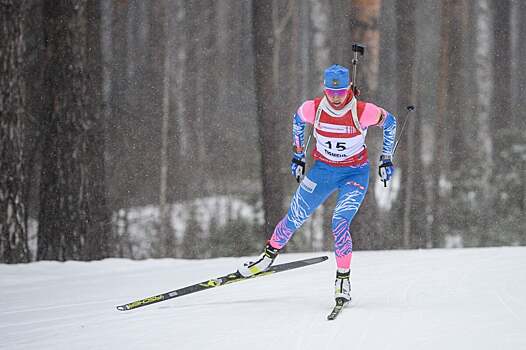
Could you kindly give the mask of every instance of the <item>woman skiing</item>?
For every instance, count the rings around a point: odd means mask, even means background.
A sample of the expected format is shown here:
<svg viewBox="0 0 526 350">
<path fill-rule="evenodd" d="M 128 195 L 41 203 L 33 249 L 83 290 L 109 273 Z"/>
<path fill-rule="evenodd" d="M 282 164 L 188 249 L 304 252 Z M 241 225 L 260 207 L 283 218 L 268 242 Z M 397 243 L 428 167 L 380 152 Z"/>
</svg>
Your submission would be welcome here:
<svg viewBox="0 0 526 350">
<path fill-rule="evenodd" d="M 332 219 L 332 231 L 334 238 L 334 250 L 337 267 L 335 285 L 335 300 L 351 301 L 350 269 L 352 254 L 352 242 L 350 225 L 364 198 L 369 184 L 369 163 L 365 138 L 369 126 L 378 126 L 383 128 L 383 143 L 379 167 L 379 176 L 384 183 L 391 179 L 394 169 L 391 159 L 396 132 L 396 119 L 392 114 L 373 104 L 356 100 L 349 76 L 349 69 L 338 65 L 333 65 L 324 71 L 324 95 L 304 102 L 293 116 L 293 156 L 291 164 L 291 172 L 300 184 L 292 199 L 288 212 L 276 226 L 263 252 L 255 262 L 248 262 L 238 269 L 242 276 L 250 276 L 266 270 L 271 266 L 280 251 L 298 229 L 310 216 L 334 191 L 339 191 Z M 316 143 L 312 153 L 314 164 L 305 177 L 305 150 L 304 140 L 306 123 L 312 124 Z"/>
</svg>

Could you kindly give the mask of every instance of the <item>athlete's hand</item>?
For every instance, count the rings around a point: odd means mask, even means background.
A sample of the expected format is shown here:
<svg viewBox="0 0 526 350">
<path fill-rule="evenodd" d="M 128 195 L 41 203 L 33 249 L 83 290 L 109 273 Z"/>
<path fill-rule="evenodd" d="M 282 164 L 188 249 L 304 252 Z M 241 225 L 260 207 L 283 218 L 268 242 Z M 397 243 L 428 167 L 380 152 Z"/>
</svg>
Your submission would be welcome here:
<svg viewBox="0 0 526 350">
<path fill-rule="evenodd" d="M 291 172 L 292 174 L 296 179 L 298 183 L 303 179 L 305 172 L 305 154 L 302 152 L 296 153 L 298 152 L 294 152 L 293 157 L 291 161 Z"/>
<path fill-rule="evenodd" d="M 379 176 L 382 182 L 383 181 L 385 188 L 387 185 L 387 181 L 389 181 L 392 177 L 394 173 L 394 166 L 391 159 L 391 156 L 383 155 L 380 156 L 379 175 Z"/>
</svg>

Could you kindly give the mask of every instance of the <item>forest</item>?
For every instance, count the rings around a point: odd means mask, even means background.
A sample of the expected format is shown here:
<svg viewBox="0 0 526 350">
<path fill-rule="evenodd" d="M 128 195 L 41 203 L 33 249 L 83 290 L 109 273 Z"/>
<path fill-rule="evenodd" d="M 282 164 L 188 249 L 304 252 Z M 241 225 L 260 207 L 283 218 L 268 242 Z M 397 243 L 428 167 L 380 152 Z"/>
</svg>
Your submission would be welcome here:
<svg viewBox="0 0 526 350">
<path fill-rule="evenodd" d="M 366 52 L 358 57 L 356 80 L 361 100 L 373 102 L 394 114 L 399 124 L 394 178 L 386 188 L 379 180 L 377 164 L 382 144 L 382 130 L 372 128 L 367 136 L 371 170 L 368 194 L 351 228 L 354 250 L 407 249 L 526 245 L 526 66 L 526 1 L 517 0 L 215 0 L 0 0 L 0 263 L 20 263 L 41 260 L 96 260 L 110 257 L 133 258 L 204 258 L 258 254 L 287 209 L 297 184 L 289 169 L 292 152 L 292 117 L 303 101 L 322 95 L 322 71 L 333 63 L 352 68 L 352 43 L 364 44 Z M 289 253 L 332 250 L 331 217 L 335 201 L 334 195 L 307 221 L 287 247 Z"/>
</svg>

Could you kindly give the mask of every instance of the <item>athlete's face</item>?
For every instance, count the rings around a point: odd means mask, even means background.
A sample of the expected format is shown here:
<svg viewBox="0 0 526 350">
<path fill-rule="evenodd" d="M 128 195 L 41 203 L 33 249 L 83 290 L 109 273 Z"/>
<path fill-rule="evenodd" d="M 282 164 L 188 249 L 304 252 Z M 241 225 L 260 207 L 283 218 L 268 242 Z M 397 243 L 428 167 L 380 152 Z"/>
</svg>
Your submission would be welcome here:
<svg viewBox="0 0 526 350">
<path fill-rule="evenodd" d="M 327 98 L 331 105 L 338 109 L 339 108 L 343 107 L 343 104 L 347 98 L 349 93 L 349 88 L 341 89 L 329 89 L 325 88 L 324 91 Z"/>
</svg>

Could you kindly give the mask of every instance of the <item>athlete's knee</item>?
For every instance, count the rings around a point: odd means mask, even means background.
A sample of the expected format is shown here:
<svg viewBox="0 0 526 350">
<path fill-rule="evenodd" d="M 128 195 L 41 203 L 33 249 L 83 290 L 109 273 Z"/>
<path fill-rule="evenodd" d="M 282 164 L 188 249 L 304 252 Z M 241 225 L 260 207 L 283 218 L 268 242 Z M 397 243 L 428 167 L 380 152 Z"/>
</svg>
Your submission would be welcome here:
<svg viewBox="0 0 526 350">
<path fill-rule="evenodd" d="M 300 190 L 298 190 L 293 197 L 291 201 L 289 209 L 287 215 L 287 219 L 296 229 L 300 227 L 310 216 L 314 210 L 316 206 L 314 203 L 310 203 L 310 201 L 302 195 Z"/>
</svg>

